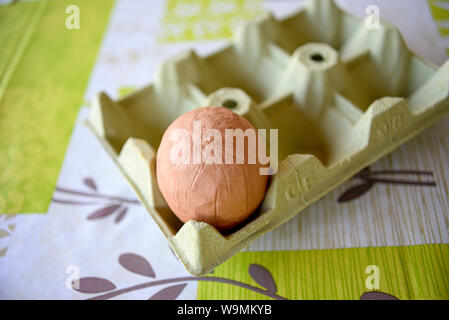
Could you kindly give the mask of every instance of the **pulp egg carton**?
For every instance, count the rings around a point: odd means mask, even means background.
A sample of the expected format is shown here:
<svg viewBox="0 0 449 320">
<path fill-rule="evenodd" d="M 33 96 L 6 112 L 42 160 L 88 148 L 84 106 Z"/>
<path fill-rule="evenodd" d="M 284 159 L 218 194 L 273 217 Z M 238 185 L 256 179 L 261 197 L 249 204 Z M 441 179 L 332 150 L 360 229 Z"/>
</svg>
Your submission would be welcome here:
<svg viewBox="0 0 449 320">
<path fill-rule="evenodd" d="M 129 182 L 143 204 L 160 228 L 177 256 L 191 274 L 201 275 L 209 272 L 262 235 L 278 227 L 365 167 L 391 151 L 429 126 L 449 110 L 449 61 L 439 68 L 410 52 L 397 29 L 383 21 L 376 29 L 342 11 L 330 0 L 310 0 L 302 10 L 280 21 L 269 15 L 247 23 L 238 29 L 231 44 L 218 52 L 202 57 L 190 51 L 164 62 L 159 68 L 152 84 L 117 101 L 113 101 L 104 93 L 99 94 L 92 108 L 88 124 Z M 210 105 L 226 106 L 246 118 L 257 128 L 278 129 L 279 166 L 276 174 L 272 176 L 265 198 L 257 211 L 245 224 L 229 233 L 221 233 L 206 223 L 191 220 L 184 224 L 171 212 L 158 188 L 155 171 L 155 156 L 164 131 L 175 118 L 190 110 Z"/>
</svg>

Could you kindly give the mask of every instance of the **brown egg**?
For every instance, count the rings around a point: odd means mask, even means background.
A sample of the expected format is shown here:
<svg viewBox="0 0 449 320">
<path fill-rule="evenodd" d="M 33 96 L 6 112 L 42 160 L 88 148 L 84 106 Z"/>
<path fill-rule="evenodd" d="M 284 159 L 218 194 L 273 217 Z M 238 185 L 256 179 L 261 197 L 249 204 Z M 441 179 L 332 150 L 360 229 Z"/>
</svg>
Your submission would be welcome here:
<svg viewBox="0 0 449 320">
<path fill-rule="evenodd" d="M 254 134 L 257 142 L 257 131 L 249 121 L 234 112 L 222 107 L 206 107 L 193 110 L 184 114 L 178 118 L 168 127 L 163 136 L 157 154 L 157 179 L 160 190 L 170 208 L 181 221 L 186 222 L 190 220 L 203 221 L 221 230 L 232 228 L 244 221 L 256 210 L 264 197 L 268 181 L 268 176 L 260 174 L 259 169 L 263 167 L 257 160 L 250 163 L 248 153 L 248 139 L 245 138 L 244 153 L 237 154 L 236 139 L 234 139 L 233 153 L 231 157 L 225 146 L 226 136 L 225 129 L 240 129 L 244 131 L 250 129 Z M 221 133 L 221 141 L 218 137 L 217 132 Z M 200 128 L 201 135 L 197 134 Z"/>
</svg>

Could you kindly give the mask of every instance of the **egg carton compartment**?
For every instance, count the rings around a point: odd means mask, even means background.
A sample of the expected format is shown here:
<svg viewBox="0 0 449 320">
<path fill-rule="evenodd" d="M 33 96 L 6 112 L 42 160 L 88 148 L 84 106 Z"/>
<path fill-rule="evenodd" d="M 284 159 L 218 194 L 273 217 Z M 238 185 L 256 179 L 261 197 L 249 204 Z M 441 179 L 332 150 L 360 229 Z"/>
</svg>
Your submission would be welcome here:
<svg viewBox="0 0 449 320">
<path fill-rule="evenodd" d="M 232 43 L 227 47 L 209 56 L 199 57 L 193 51 L 185 52 L 163 63 L 159 68 L 152 84 L 117 101 L 113 101 L 104 93 L 98 94 L 87 123 L 129 182 L 145 207 L 163 232 L 176 255 L 192 275 L 201 275 L 209 272 L 257 238 L 282 224 L 365 167 L 391 151 L 429 126 L 449 110 L 449 62 L 438 68 L 410 52 L 397 29 L 383 21 L 378 28 L 369 28 L 364 22 L 342 11 L 330 0 L 310 0 L 302 10 L 280 21 L 269 15 L 246 23 L 237 30 Z M 184 224 L 171 212 L 158 188 L 156 177 L 155 156 L 164 131 L 178 116 L 193 109 L 210 105 L 225 106 L 249 120 L 257 128 L 278 129 L 278 170 L 272 177 L 265 197 L 257 212 L 243 225 L 231 232 L 221 233 L 207 223 L 191 220 Z"/>
</svg>

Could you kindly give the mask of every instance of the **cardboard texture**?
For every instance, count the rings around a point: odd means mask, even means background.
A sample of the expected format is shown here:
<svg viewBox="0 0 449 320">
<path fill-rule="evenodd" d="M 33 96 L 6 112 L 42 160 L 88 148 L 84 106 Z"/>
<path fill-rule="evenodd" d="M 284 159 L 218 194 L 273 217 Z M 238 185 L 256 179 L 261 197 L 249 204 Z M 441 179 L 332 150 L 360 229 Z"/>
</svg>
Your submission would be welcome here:
<svg viewBox="0 0 449 320">
<path fill-rule="evenodd" d="M 162 230 L 174 252 L 192 275 L 201 275 L 209 272 L 257 238 L 282 224 L 365 167 L 391 151 L 429 126 L 449 110 L 449 61 L 439 69 L 409 52 L 398 30 L 382 21 L 377 29 L 341 11 L 329 0 L 311 0 L 297 13 L 280 21 L 270 16 L 246 23 L 236 33 L 232 44 L 210 56 L 199 57 L 193 52 L 184 53 L 167 61 L 160 66 L 153 84 L 117 101 L 113 101 L 101 92 L 93 106 L 88 124 L 121 170 L 148 211 Z M 264 200 L 254 217 L 245 225 L 229 234 L 222 234 L 208 224 L 191 220 L 183 224 L 169 209 L 158 189 L 155 172 L 155 155 L 164 130 L 180 115 L 195 108 L 213 105 L 221 105 L 233 100 L 233 111 L 245 117 L 257 128 L 279 128 L 279 169 L 272 178 Z"/>
</svg>

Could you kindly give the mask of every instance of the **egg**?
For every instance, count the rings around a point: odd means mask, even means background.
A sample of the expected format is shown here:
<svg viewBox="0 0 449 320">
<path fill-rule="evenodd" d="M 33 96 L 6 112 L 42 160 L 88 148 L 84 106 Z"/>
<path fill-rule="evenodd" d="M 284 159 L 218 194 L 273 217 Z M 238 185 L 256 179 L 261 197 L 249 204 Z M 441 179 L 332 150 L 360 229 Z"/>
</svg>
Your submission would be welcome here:
<svg viewBox="0 0 449 320">
<path fill-rule="evenodd" d="M 244 132 L 254 134 L 255 142 L 260 139 L 254 126 L 247 120 L 231 110 L 221 107 L 212 106 L 195 109 L 184 114 L 171 123 L 164 133 L 157 152 L 156 165 L 157 180 L 159 189 L 173 213 L 183 222 L 193 220 L 205 222 L 220 230 L 226 230 L 237 226 L 247 219 L 257 209 L 264 197 L 268 182 L 268 176 L 261 174 L 261 168 L 265 167 L 255 156 L 254 141 L 248 137 L 244 138 L 244 149 L 238 149 L 237 138 L 227 139 L 227 133 Z M 265 148 L 264 143 L 256 143 L 257 146 L 265 156 Z"/>
</svg>

